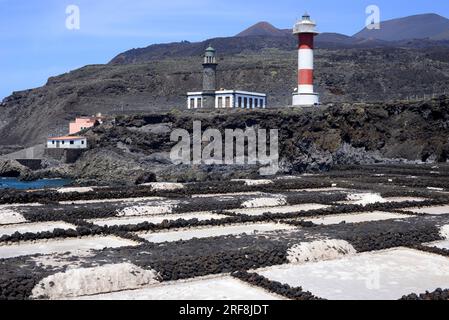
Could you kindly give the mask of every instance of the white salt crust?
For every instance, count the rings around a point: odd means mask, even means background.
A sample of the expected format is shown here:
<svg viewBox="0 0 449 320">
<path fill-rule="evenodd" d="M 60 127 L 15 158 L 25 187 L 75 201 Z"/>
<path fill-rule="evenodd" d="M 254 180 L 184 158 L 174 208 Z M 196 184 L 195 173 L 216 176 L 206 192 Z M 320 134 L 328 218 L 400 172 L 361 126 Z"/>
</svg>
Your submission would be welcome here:
<svg viewBox="0 0 449 320">
<path fill-rule="evenodd" d="M 26 222 L 26 220 L 22 215 L 22 214 L 15 210 L 4 207 L 0 209 L 0 225 L 16 224 Z"/>
<path fill-rule="evenodd" d="M 440 215 L 449 214 L 449 205 L 444 205 L 442 206 L 436 206 L 420 208 L 406 208 L 401 210 L 406 211 L 408 211 L 416 213 L 425 214 L 436 215 Z"/>
<path fill-rule="evenodd" d="M 298 220 L 309 221 L 318 225 L 331 225 L 343 223 L 357 223 L 375 221 L 379 221 L 397 219 L 405 219 L 413 217 L 413 216 L 403 214 L 393 213 L 378 211 L 368 212 L 345 214 L 340 214 L 318 217 L 304 218 Z"/>
<path fill-rule="evenodd" d="M 218 220 L 223 219 L 228 217 L 228 216 L 216 214 L 209 212 L 198 212 L 196 213 L 173 214 L 163 215 L 142 216 L 130 217 L 117 218 L 103 219 L 98 219 L 88 220 L 88 222 L 95 224 L 99 226 L 112 226 L 131 225 L 135 225 L 140 224 L 146 222 L 155 224 L 159 224 L 166 220 L 171 221 L 175 221 L 181 219 L 187 220 L 198 219 L 199 221 L 212 220 Z"/>
<path fill-rule="evenodd" d="M 129 263 L 123 263 L 121 264 L 107 265 L 99 267 L 74 269 L 52 275 L 42 280 L 36 285 L 32 291 L 32 299 L 42 298 L 51 299 L 62 299 L 71 297 L 75 297 L 135 289 L 148 285 L 158 283 L 157 276 L 157 272 L 153 270 L 146 270 Z"/>
<path fill-rule="evenodd" d="M 17 244 L 7 245 L 0 245 L 0 259 L 5 259 L 9 258 L 39 254 L 43 255 L 57 253 L 67 253 L 65 252 L 77 253 L 92 250 L 101 250 L 105 248 L 113 248 L 131 246 L 138 246 L 137 242 L 132 241 L 112 236 L 105 236 L 101 237 L 89 237 L 69 239 L 59 240 L 46 240 L 31 242 L 21 242 Z"/>
<path fill-rule="evenodd" d="M 149 186 L 154 191 L 174 191 L 184 189 L 185 186 L 183 184 L 179 183 L 155 182 L 157 183 L 150 183 L 142 184 L 142 186 Z"/>
<path fill-rule="evenodd" d="M 243 179 L 235 179 L 230 181 L 239 182 L 243 182 L 248 186 L 257 186 L 273 184 L 273 181 L 271 180 L 261 179 L 261 180 Z"/>
<path fill-rule="evenodd" d="M 268 207 L 256 208 L 252 208 L 238 209 L 226 210 L 236 214 L 241 214 L 253 216 L 263 215 L 264 213 L 283 214 L 294 212 L 306 211 L 322 209 L 330 207 L 326 205 L 316 204 L 303 204 L 287 206 Z"/>
<path fill-rule="evenodd" d="M 137 235 L 151 242 L 156 243 L 171 242 L 183 240 L 185 241 L 197 238 L 205 238 L 232 235 L 241 235 L 246 234 L 250 235 L 255 234 L 261 234 L 269 232 L 291 230 L 295 229 L 295 227 L 287 225 L 271 223 L 257 223 L 255 224 L 244 224 L 224 226 L 212 227 L 190 228 L 180 229 L 164 232 L 151 232 L 137 233 Z"/>
<path fill-rule="evenodd" d="M 94 188 L 92 187 L 74 187 L 72 188 L 63 188 L 57 189 L 57 192 L 62 194 L 67 193 L 84 193 L 93 192 L 94 190 Z"/>
<path fill-rule="evenodd" d="M 64 201 L 58 202 L 61 204 L 80 204 L 78 205 L 86 204 L 107 203 L 112 203 L 116 202 L 119 203 L 130 203 L 139 202 L 152 201 L 156 201 L 165 200 L 165 198 L 161 197 L 140 197 L 138 198 L 126 198 L 106 199 L 86 200 Z"/>
<path fill-rule="evenodd" d="M 437 288 L 449 288 L 449 258 L 442 256 L 405 248 L 397 248 L 389 250 L 350 255 L 335 260 L 301 264 L 291 264 L 272 267 L 256 270 L 257 273 L 271 280 L 280 282 L 295 287 L 302 287 L 304 291 L 308 291 L 319 297 L 332 300 L 396 300 L 411 293 L 422 293 L 428 291 L 433 291 Z"/>
<path fill-rule="evenodd" d="M 229 198 L 239 196 L 260 196 L 265 194 L 261 192 L 239 192 L 237 193 L 227 193 L 207 194 L 197 194 L 190 196 L 193 198 L 206 198 L 221 197 L 225 197 Z"/>
<path fill-rule="evenodd" d="M 202 301 L 213 300 L 248 300 L 257 301 L 284 300 L 284 298 L 258 287 L 250 285 L 244 282 L 229 276 L 213 276 L 180 281 L 175 281 L 151 286 L 146 288 L 92 296 L 85 296 L 78 299 L 83 300 L 174 300 L 178 301 L 189 300 L 198 300 Z"/>
<path fill-rule="evenodd" d="M 58 222 L 48 222 L 30 223 L 26 223 L 0 226 L 0 237 L 7 235 L 11 235 L 17 232 L 24 234 L 25 233 L 53 232 L 56 229 L 61 229 L 66 230 L 71 229 L 76 230 L 77 226 L 64 222 L 60 221 Z"/>
<path fill-rule="evenodd" d="M 340 258 L 347 255 L 353 255 L 357 253 L 354 247 L 346 241 L 342 240 L 318 240 L 320 241 L 305 242 L 295 245 L 288 250 L 288 254 L 287 258 L 290 263 L 294 263 L 299 264 L 309 262 L 313 262 L 331 260 Z"/>
<path fill-rule="evenodd" d="M 440 234 L 442 237 L 448 240 L 449 240 L 449 225 L 443 225 L 445 226 L 441 227 Z"/>
<path fill-rule="evenodd" d="M 117 212 L 118 216 L 134 216 L 151 215 L 155 215 L 168 214 L 172 213 L 174 208 L 177 206 L 178 202 L 174 201 L 169 201 L 166 203 L 156 203 L 149 205 L 138 205 L 127 207 L 122 209 Z"/>
<path fill-rule="evenodd" d="M 242 205 L 243 208 L 252 208 L 269 207 L 273 207 L 286 205 L 287 203 L 286 197 L 282 196 L 277 196 L 275 197 L 268 197 L 256 198 L 243 202 Z"/>
</svg>

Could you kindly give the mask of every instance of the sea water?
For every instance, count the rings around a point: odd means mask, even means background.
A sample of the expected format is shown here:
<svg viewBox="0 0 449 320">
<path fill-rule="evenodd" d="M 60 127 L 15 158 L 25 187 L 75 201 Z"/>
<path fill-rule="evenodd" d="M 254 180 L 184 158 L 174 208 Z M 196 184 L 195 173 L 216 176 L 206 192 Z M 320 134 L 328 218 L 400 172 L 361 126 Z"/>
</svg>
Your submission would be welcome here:
<svg viewBox="0 0 449 320">
<path fill-rule="evenodd" d="M 41 179 L 33 181 L 21 181 L 16 178 L 0 178 L 0 189 L 4 189 L 8 188 L 13 189 L 28 190 L 32 189 L 55 188 L 62 187 L 68 185 L 72 182 L 70 179 Z"/>
</svg>

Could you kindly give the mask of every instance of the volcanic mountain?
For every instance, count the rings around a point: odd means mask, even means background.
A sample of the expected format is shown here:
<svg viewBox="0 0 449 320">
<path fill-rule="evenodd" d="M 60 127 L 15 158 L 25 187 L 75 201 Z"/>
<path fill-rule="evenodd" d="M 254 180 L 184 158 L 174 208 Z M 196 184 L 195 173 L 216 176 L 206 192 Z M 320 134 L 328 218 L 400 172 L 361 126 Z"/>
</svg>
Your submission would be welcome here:
<svg viewBox="0 0 449 320">
<path fill-rule="evenodd" d="M 275 27 L 271 24 L 267 22 L 260 22 L 237 34 L 236 37 L 261 36 L 290 36 L 291 34 L 291 30 L 282 30 Z"/>
<path fill-rule="evenodd" d="M 436 14 L 421 14 L 402 18 L 385 21 L 381 23 L 381 28 L 377 30 L 376 29 L 370 30 L 366 28 L 353 36 L 357 38 L 376 39 L 388 41 L 397 41 L 415 39 L 449 40 L 449 19 Z"/>
</svg>

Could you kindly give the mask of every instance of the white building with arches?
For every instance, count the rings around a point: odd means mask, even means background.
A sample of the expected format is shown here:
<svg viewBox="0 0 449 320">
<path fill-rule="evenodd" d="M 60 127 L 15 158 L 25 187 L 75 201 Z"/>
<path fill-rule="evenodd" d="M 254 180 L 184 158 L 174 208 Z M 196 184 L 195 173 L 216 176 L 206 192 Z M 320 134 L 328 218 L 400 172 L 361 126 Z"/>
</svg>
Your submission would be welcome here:
<svg viewBox="0 0 449 320">
<path fill-rule="evenodd" d="M 263 93 L 223 89 L 219 90 L 216 90 L 216 70 L 218 63 L 216 62 L 215 49 L 208 47 L 204 56 L 203 71 L 203 90 L 198 92 L 187 92 L 187 108 L 190 109 L 264 109 L 267 107 L 267 95 Z"/>
<path fill-rule="evenodd" d="M 215 109 L 228 109 L 232 108 L 245 109 L 265 109 L 267 106 L 267 95 L 262 93 L 249 92 L 245 91 L 227 90 L 223 90 L 219 91 L 215 91 Z M 199 109 L 204 108 L 203 104 L 204 98 L 202 92 L 188 92 L 188 109 Z"/>
</svg>

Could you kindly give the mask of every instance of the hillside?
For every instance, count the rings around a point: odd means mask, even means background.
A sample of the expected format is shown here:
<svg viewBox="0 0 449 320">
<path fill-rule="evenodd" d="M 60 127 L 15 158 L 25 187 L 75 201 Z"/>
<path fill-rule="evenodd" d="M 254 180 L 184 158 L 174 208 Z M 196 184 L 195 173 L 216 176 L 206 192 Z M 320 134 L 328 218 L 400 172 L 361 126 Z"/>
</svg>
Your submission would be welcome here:
<svg viewBox="0 0 449 320">
<path fill-rule="evenodd" d="M 105 114 L 114 114 L 123 112 L 180 109 L 185 109 L 185 92 L 201 88 L 201 58 L 188 56 L 183 58 L 177 58 L 154 60 L 139 64 L 116 64 L 88 66 L 57 77 L 51 78 L 44 87 L 16 93 L 5 99 L 0 107 L 2 145 L 21 145 L 26 146 L 42 143 L 48 135 L 59 135 L 65 133 L 68 121 L 77 115 L 101 112 Z M 424 53 L 420 50 L 389 48 L 368 49 L 316 50 L 316 84 L 323 103 L 375 101 L 387 101 L 430 94 L 447 92 L 449 81 L 449 63 L 448 58 L 449 48 L 439 48 L 427 49 Z M 256 52 L 248 51 L 232 55 L 219 54 L 218 87 L 260 91 L 268 93 L 270 107 L 288 106 L 291 102 L 291 95 L 296 83 L 297 54 L 295 50 L 264 49 Z"/>
<path fill-rule="evenodd" d="M 370 30 L 366 28 L 354 35 L 354 37 L 368 39 L 377 39 L 387 41 L 397 41 L 415 39 L 422 39 L 449 40 L 449 19 L 436 14 L 421 14 L 398 19 L 394 19 L 382 22 L 380 30 Z"/>
<path fill-rule="evenodd" d="M 111 60 L 109 64 L 132 64 L 170 58 L 188 57 L 198 57 L 202 55 L 205 48 L 211 45 L 223 56 L 239 54 L 249 51 L 259 51 L 269 48 L 273 48 L 281 50 L 294 50 L 297 46 L 297 38 L 289 31 L 278 29 L 272 32 L 261 29 L 255 26 L 249 29 L 236 37 L 230 37 L 209 39 L 202 42 L 189 42 L 185 41 L 181 42 L 164 44 L 155 44 L 144 48 L 132 49 L 118 55 Z M 365 39 L 348 36 L 336 33 L 320 33 L 315 40 L 316 48 L 321 49 L 351 49 L 358 48 L 363 49 L 372 48 L 395 47 L 414 47 L 404 42 L 391 42 L 374 39 Z M 436 40 L 427 46 L 446 46 L 447 44 Z"/>
<path fill-rule="evenodd" d="M 429 101 L 409 103 L 343 104 L 339 103 L 333 106 L 319 108 L 247 111 L 247 110 L 187 112 L 174 111 L 167 113 L 162 112 L 118 117 L 115 122 L 108 122 L 101 126 L 89 130 L 85 133 L 89 140 L 90 148 L 77 163 L 71 166 L 54 167 L 33 174 L 27 173 L 30 177 L 54 177 L 62 174 L 87 184 L 133 183 L 156 177 L 161 181 L 190 181 L 221 180 L 225 178 L 256 177 L 257 166 L 176 166 L 171 163 L 169 153 L 174 143 L 170 141 L 170 135 L 173 129 L 178 128 L 192 132 L 192 121 L 201 120 L 202 131 L 211 128 L 220 130 L 253 127 L 279 130 L 279 149 L 281 173 L 295 173 L 327 170 L 339 165 L 345 165 L 406 162 L 413 163 L 422 161 L 435 162 L 446 162 L 449 158 L 448 128 L 449 118 L 449 100 L 446 96 Z"/>
<path fill-rule="evenodd" d="M 216 48 L 219 60 L 218 77 L 218 86 L 222 88 L 261 91 L 269 94 L 269 107 L 282 107 L 291 104 L 291 95 L 297 81 L 297 39 L 287 30 L 278 29 L 267 23 L 259 23 L 235 37 L 217 38 L 195 43 L 185 42 L 153 45 L 143 48 L 126 51 L 111 60 L 108 64 L 87 66 L 63 75 L 50 78 L 44 87 L 14 93 L 0 102 L 0 153 L 8 153 L 24 147 L 40 144 L 50 135 L 61 135 L 67 133 L 67 123 L 76 116 L 98 113 L 113 114 L 132 113 L 138 111 L 147 112 L 185 108 L 185 92 L 201 88 L 201 56 L 209 43 Z M 447 93 L 449 85 L 449 41 L 419 40 L 387 41 L 352 37 L 335 33 L 324 33 L 317 36 L 316 65 L 316 84 L 323 103 L 387 101 L 420 97 L 424 95 Z"/>
</svg>

